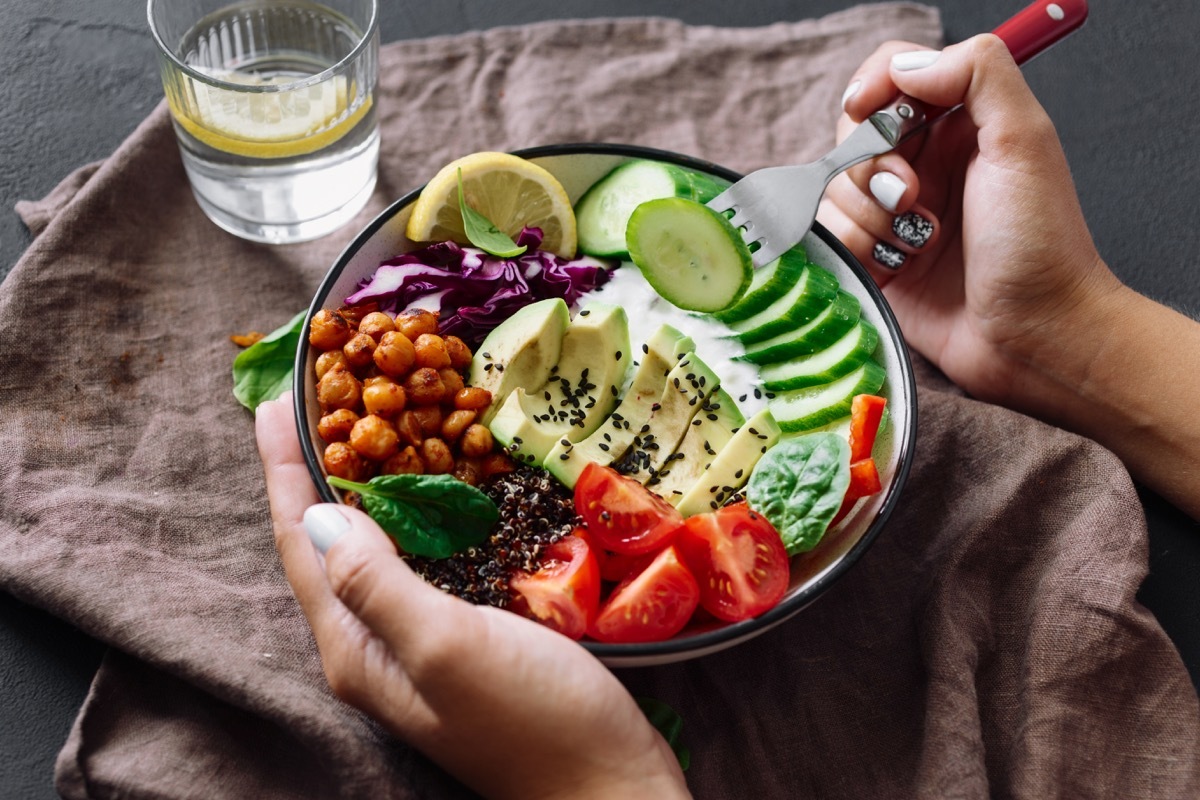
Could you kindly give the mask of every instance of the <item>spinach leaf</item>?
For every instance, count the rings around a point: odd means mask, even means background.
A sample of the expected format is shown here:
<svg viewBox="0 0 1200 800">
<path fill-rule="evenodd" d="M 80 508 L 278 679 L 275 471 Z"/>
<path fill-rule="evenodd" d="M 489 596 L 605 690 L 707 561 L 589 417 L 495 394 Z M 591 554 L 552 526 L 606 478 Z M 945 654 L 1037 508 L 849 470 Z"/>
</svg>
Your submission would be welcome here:
<svg viewBox="0 0 1200 800">
<path fill-rule="evenodd" d="M 686 771 L 690 765 L 690 752 L 681 742 L 682 718 L 671 706 L 657 699 L 645 697 L 637 697 L 636 702 L 649 721 L 666 740 L 675 754 L 682 770 Z"/>
<path fill-rule="evenodd" d="M 817 545 L 840 507 L 850 480 L 848 444 L 843 436 L 827 432 L 820 432 L 784 440 L 773 447 L 758 462 L 749 480 L 747 498 L 750 507 L 765 515 L 779 530 L 789 556 L 810 550 Z"/>
<path fill-rule="evenodd" d="M 275 399 L 292 385 L 293 367 L 306 313 L 301 311 L 287 323 L 237 355 L 233 363 L 233 394 L 240 403 L 253 412 L 261 402 Z"/>
<path fill-rule="evenodd" d="M 357 492 L 361 495 L 364 509 L 397 543 L 408 554 L 433 558 L 444 558 L 483 541 L 499 518 L 499 512 L 493 501 L 480 490 L 449 475 L 379 475 L 364 484 L 330 476 L 328 484 L 340 489 Z"/>
<path fill-rule="evenodd" d="M 464 225 L 464 230 L 469 241 L 477 247 L 494 256 L 505 258 L 518 256 L 525 252 L 527 247 L 523 245 L 519 246 L 482 214 L 467 205 L 463 191 L 462 172 L 461 167 L 458 171 L 458 202 Z"/>
</svg>

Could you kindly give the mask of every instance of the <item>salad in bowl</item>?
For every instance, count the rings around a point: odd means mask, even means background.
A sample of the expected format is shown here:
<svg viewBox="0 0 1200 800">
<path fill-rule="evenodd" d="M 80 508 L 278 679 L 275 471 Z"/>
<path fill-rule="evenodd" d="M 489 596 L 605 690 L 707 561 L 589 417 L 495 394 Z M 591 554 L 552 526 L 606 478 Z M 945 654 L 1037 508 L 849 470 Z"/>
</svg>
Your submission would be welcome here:
<svg viewBox="0 0 1200 800">
<path fill-rule="evenodd" d="M 856 561 L 879 533 L 899 496 L 911 462 L 916 421 L 913 372 L 894 318 L 878 290 L 848 252 L 818 224 L 798 247 L 757 271 L 738 230 L 704 204 L 738 176 L 721 167 L 677 154 L 622 145 L 554 145 L 513 154 L 475 153 L 449 163 L 424 188 L 397 201 L 359 235 L 328 273 L 310 306 L 296 362 L 294 393 L 304 455 L 324 500 L 359 504 L 395 539 L 398 552 L 426 580 L 469 601 L 511 609 L 570 636 L 611 665 L 644 665 L 685 659 L 724 649 L 777 625 L 814 600 Z"/>
</svg>

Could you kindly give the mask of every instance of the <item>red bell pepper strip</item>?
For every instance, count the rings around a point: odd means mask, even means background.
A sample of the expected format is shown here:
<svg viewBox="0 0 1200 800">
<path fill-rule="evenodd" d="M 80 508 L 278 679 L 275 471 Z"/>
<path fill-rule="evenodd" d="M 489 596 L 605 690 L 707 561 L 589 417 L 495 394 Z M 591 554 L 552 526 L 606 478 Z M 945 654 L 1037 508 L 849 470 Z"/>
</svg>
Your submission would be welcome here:
<svg viewBox="0 0 1200 800">
<path fill-rule="evenodd" d="M 850 460 L 852 464 L 871 457 L 874 444 L 881 422 L 883 412 L 887 401 L 883 397 L 861 394 L 852 399 L 851 420 L 849 432 Z"/>
</svg>

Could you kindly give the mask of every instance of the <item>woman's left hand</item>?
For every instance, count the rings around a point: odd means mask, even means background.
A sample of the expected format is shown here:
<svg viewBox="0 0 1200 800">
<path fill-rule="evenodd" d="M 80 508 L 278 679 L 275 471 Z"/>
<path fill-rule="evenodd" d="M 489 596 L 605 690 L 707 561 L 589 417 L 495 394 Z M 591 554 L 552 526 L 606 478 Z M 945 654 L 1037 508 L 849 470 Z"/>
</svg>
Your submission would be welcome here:
<svg viewBox="0 0 1200 800">
<path fill-rule="evenodd" d="M 289 581 L 312 628 L 328 680 L 337 696 L 367 713 L 485 797 L 689 797 L 680 768 L 669 746 L 648 722 L 623 685 L 579 644 L 512 612 L 467 603 L 425 583 L 397 556 L 394 544 L 367 515 L 353 508 L 320 502 L 301 455 L 289 394 L 257 408 L 257 439 L 265 470 L 277 546 Z"/>
</svg>

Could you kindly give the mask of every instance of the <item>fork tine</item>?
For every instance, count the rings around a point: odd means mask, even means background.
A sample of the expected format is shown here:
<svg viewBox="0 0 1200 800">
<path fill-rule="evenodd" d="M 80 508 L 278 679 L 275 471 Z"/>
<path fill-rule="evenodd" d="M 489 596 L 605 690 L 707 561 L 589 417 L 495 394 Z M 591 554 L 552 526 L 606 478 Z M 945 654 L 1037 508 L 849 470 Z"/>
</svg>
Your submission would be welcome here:
<svg viewBox="0 0 1200 800">
<path fill-rule="evenodd" d="M 783 254 L 784 250 L 766 240 L 763 240 L 760 247 L 752 253 L 751 259 L 755 268 L 761 268 L 765 266 L 778 258 Z"/>
</svg>

